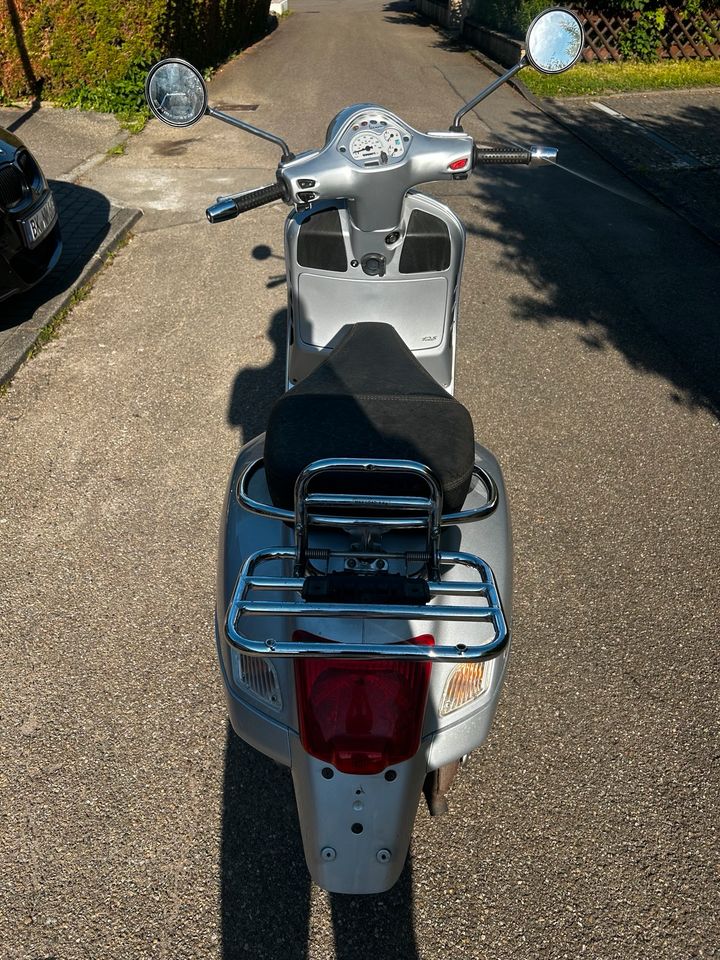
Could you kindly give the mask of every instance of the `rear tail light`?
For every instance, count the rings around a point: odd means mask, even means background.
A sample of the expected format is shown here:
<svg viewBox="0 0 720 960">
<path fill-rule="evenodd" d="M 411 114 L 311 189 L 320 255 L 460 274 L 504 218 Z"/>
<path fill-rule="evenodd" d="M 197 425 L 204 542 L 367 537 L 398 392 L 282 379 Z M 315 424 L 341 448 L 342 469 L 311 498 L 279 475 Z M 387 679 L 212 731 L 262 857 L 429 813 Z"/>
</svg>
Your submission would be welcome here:
<svg viewBox="0 0 720 960">
<path fill-rule="evenodd" d="M 334 766 L 343 773 L 377 774 L 389 766 L 411 758 L 419 748 L 431 669 L 431 664 L 393 660 L 355 660 L 299 659 L 294 662 L 301 742 L 309 754 Z M 432 636 L 425 635 L 408 642 L 430 646 L 435 644 Z M 303 641 L 323 639 L 297 630 L 293 639 Z"/>
</svg>

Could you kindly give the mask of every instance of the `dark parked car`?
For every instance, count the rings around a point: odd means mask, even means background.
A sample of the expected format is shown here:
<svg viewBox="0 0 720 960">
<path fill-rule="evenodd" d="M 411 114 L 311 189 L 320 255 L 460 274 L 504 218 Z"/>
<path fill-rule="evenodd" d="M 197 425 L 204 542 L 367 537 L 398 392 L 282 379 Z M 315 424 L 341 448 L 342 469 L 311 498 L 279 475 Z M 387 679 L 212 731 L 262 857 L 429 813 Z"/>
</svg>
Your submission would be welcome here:
<svg viewBox="0 0 720 960">
<path fill-rule="evenodd" d="M 52 193 L 36 160 L 20 139 L 0 127 L 0 301 L 13 294 L 28 289 L 44 277 L 57 264 L 62 248 L 57 211 Z"/>
</svg>

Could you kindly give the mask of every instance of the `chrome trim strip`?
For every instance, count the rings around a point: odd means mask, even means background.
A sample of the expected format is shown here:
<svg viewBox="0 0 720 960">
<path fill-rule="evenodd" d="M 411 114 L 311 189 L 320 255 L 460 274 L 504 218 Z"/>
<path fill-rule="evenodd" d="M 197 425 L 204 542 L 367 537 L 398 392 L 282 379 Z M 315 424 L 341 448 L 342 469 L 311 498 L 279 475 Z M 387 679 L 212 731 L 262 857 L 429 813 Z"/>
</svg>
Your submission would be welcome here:
<svg viewBox="0 0 720 960">
<path fill-rule="evenodd" d="M 256 472 L 265 465 L 262 457 L 245 465 L 239 476 L 236 488 L 236 499 L 241 507 L 258 515 L 288 523 L 294 523 L 295 515 L 293 511 L 283 509 L 253 499 L 248 492 L 249 483 Z M 455 513 L 443 514 L 440 521 L 441 527 L 477 520 L 489 515 L 496 509 L 498 502 L 498 491 L 495 482 L 490 474 L 476 464 L 473 469 L 473 476 L 485 487 L 489 501 L 479 507 Z M 427 522 L 424 518 L 371 518 L 354 518 L 322 515 L 310 517 L 311 523 L 318 526 L 354 526 L 367 525 L 370 521 L 373 525 L 408 529 L 424 529 Z"/>
</svg>

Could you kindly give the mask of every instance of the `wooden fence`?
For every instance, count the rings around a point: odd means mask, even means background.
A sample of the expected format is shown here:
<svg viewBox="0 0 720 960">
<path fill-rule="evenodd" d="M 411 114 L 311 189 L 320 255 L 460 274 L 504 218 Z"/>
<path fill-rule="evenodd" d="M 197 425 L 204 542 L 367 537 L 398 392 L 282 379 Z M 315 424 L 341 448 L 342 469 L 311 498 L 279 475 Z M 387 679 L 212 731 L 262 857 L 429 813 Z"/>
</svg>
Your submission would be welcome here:
<svg viewBox="0 0 720 960">
<path fill-rule="evenodd" d="M 720 7 L 714 11 L 701 11 L 692 17 L 683 17 L 679 10 L 668 7 L 666 11 L 666 26 L 664 38 L 658 52 L 660 57 L 676 60 L 709 58 L 720 60 Z M 585 28 L 586 44 L 583 54 L 584 61 L 621 61 L 622 57 L 618 48 L 619 37 L 626 28 L 631 26 L 637 14 L 614 14 L 571 5 L 582 16 Z"/>
</svg>

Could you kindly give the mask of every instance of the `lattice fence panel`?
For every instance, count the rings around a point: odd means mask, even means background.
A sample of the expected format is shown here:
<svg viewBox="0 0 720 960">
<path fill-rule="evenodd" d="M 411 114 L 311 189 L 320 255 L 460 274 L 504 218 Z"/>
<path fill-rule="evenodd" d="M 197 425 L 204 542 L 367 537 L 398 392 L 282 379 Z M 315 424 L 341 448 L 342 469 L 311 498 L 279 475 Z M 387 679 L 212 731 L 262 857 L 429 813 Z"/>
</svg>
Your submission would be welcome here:
<svg viewBox="0 0 720 960">
<path fill-rule="evenodd" d="M 711 58 L 720 60 L 720 7 L 713 11 L 702 11 L 694 17 L 683 18 L 679 10 L 667 7 L 666 12 L 666 32 L 663 43 L 658 52 L 661 57 L 675 59 L 690 59 Z M 619 48 L 619 40 L 623 32 L 633 24 L 638 14 L 613 13 L 574 6 L 575 10 L 582 15 L 586 34 L 586 44 L 583 54 L 584 61 L 621 61 L 622 57 Z"/>
</svg>

